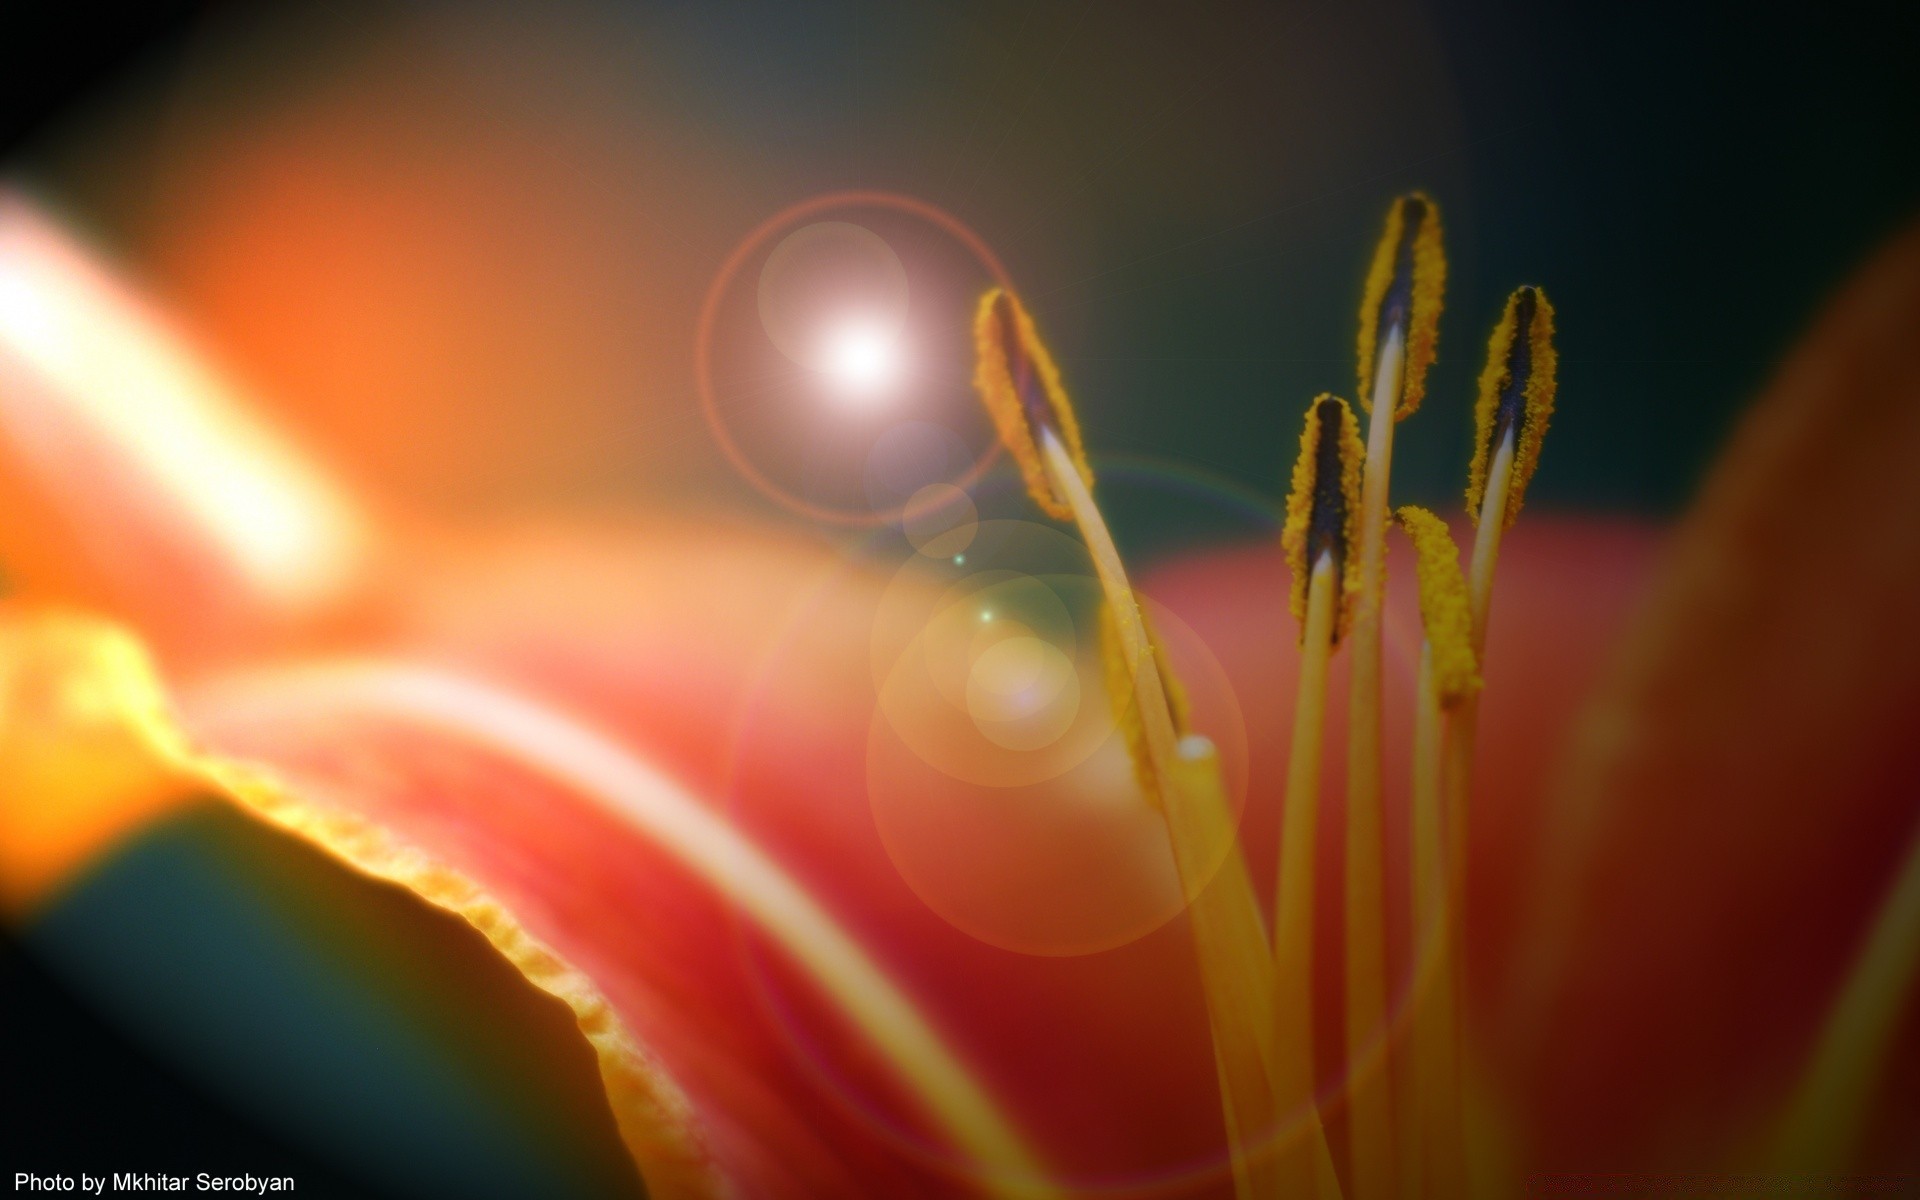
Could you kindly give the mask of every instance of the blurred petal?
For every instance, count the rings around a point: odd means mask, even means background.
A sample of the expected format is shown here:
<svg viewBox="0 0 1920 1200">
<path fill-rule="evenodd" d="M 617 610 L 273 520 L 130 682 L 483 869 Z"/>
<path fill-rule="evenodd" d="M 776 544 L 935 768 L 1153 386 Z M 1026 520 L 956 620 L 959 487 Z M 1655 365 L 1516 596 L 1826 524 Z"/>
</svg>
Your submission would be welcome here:
<svg viewBox="0 0 1920 1200">
<path fill-rule="evenodd" d="M 1909 844 L 1920 786 L 1912 740 L 1920 710 L 1920 470 L 1920 227 L 1891 244 L 1838 297 L 1746 421 L 1671 545 L 1656 591 L 1585 723 L 1555 808 L 1554 855 L 1546 865 L 1515 1017 L 1532 1031 L 1526 1093 L 1542 1160 L 1557 1166 L 1714 1164 L 1733 1138 L 1774 1116 Z M 1889 1098 L 1882 1114 L 1911 1113 L 1912 1102 Z M 1890 1071 L 1904 1094 L 1916 1075 Z"/>
<path fill-rule="evenodd" d="M 42 810 L 55 822 L 75 808 L 112 807 L 117 790 L 144 796 L 160 779 L 191 795 L 193 783 L 228 794 L 272 822 L 314 842 L 369 874 L 405 885 L 427 901 L 467 918 L 534 984 L 570 1004 L 598 1054 L 621 1131 L 657 1196 L 712 1196 L 717 1182 L 681 1093 L 613 1012 L 599 989 L 538 941 L 495 899 L 347 809 L 311 806 L 276 784 L 232 764 L 195 755 L 164 714 L 150 664 L 126 635 L 98 621 L 11 610 L 1 626 L 9 671 L 4 678 L 5 790 L 10 818 L 4 855 L 10 861 L 24 854 L 10 839 L 23 811 Z M 95 766 L 99 747 L 110 749 L 113 774 L 103 779 Z"/>
<path fill-rule="evenodd" d="M 357 506 L 303 456 L 252 417 L 246 401 L 63 229 L 18 192 L 0 192 L 0 558 L 17 587 L 103 606 L 138 619 L 148 632 L 231 644 L 258 629 L 311 616 L 336 601 L 354 584 L 366 558 L 369 535 Z"/>
<path fill-rule="evenodd" d="M 191 797 L 190 775 L 152 753 L 153 732 L 165 726 L 165 702 L 135 638 L 85 618 L 55 613 L 25 621 L 11 605 L 0 618 L 0 908 L 15 915 L 31 908 L 123 837 Z"/>
<path fill-rule="evenodd" d="M 880 589 L 871 577 L 816 551 L 741 529 L 652 527 L 618 539 L 531 531 L 485 539 L 418 594 L 407 659 L 347 675 L 273 674 L 189 699 L 196 730 L 212 744 L 270 764 L 304 792 L 361 812 L 501 895 L 542 938 L 596 979 L 691 1097 L 720 1163 L 753 1194 L 915 1194 L 980 1193 L 1033 1156 L 1055 1177 L 1106 1187 L 1188 1195 L 1221 1179 L 1213 1071 L 1183 928 L 1163 928 L 1179 897 L 1114 954 L 1036 958 L 973 939 L 917 899 L 876 828 L 867 790 L 876 701 L 868 654 Z M 1068 795 L 1132 793 L 1118 742 L 1074 774 L 1050 782 Z M 890 1044 L 874 971 L 906 1006 L 919 1046 Z M 640 800 L 639 768 L 670 774 L 698 809 Z M 927 804 L 982 797 L 933 772 L 913 777 Z M 822 946 L 848 942 L 866 965 L 822 954 Z M 923 1068 L 948 1059 L 944 1084 Z M 957 869 L 979 866 L 952 844 Z M 1163 835 L 1144 852 L 1165 856 Z"/>
</svg>

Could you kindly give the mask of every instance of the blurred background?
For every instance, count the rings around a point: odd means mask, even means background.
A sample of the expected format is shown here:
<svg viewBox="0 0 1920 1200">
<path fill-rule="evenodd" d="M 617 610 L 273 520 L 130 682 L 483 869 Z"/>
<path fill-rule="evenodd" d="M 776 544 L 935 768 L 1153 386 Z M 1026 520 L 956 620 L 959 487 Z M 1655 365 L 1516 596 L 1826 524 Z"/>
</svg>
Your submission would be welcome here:
<svg viewBox="0 0 1920 1200">
<path fill-rule="evenodd" d="M 780 419 L 746 401 L 754 367 L 728 351 L 729 315 L 752 310 L 754 272 L 793 224 L 776 227 L 732 285 L 715 282 L 763 223 L 812 198 L 856 188 L 918 199 L 968 227 L 1021 291 L 1068 377 L 1097 463 L 1127 463 L 1215 498 L 1184 508 L 1115 488 L 1121 538 L 1144 552 L 1218 521 L 1256 533 L 1281 495 L 1300 409 L 1316 391 L 1350 392 L 1360 279 L 1387 200 L 1417 186 L 1442 204 L 1450 254 L 1448 305 L 1428 407 L 1396 448 L 1398 497 L 1457 508 L 1483 338 L 1512 286 L 1541 283 L 1560 311 L 1561 405 L 1532 504 L 1665 517 L 1683 506 L 1716 444 L 1830 288 L 1920 205 L 1920 97 L 1910 60 L 1920 21 L 1914 7 L 1432 3 L 706 3 L 328 3 L 15 6 L 0 44 L 0 167 L 96 239 L 287 426 L 370 492 L 433 518 L 499 516 L 563 506 L 723 507 L 841 538 L 844 532 L 749 485 L 703 415 L 695 352 L 708 293 L 716 295 L 714 411 L 740 450 L 780 493 L 837 511 L 864 499 L 835 492 L 839 453 L 857 467 L 887 426 L 872 417 L 808 423 L 830 431 L 783 459 Z M 365 1195 L 366 1164 L 313 1163 L 257 1115 L 206 1097 L 117 1037 L 10 944 L 6 964 L 7 1078 L 35 1109 L 9 1136 L 108 1147 L 99 1165 L 203 1143 L 214 1161 L 276 1164 Z M 52 956 L 144 910 L 220 841 L 152 842 L 28 933 Z M 919 311 L 953 312 L 992 272 L 949 230 L 902 210 L 852 206 L 807 218 L 863 220 L 952 285 Z M 911 409 L 983 451 L 952 320 L 925 341 Z M 495 1174 L 538 1170 L 486 1129 L 498 1112 L 420 1138 Z M 427 1056 L 403 1085 L 425 1111 L 479 1079 Z M 261 934 L 255 955 L 309 955 L 310 937 L 294 919 Z M 169 954 L 210 953 L 236 936 L 176 921 Z M 416 1029 L 375 997 L 377 1033 L 338 1031 L 340 1044 Z M 398 1072 L 394 1057 L 369 1054 L 365 1072 Z M 301 1018 L 342 1019 L 309 995 Z"/>
</svg>

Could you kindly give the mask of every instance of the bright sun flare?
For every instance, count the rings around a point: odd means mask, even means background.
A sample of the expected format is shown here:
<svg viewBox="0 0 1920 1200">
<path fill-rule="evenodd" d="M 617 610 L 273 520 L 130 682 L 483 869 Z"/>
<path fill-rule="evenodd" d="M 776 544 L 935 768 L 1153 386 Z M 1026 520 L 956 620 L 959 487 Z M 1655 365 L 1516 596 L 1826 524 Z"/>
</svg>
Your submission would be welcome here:
<svg viewBox="0 0 1920 1200">
<path fill-rule="evenodd" d="M 871 319 L 855 317 L 841 322 L 828 334 L 821 362 L 823 373 L 836 383 L 841 394 L 849 399 L 865 401 L 875 399 L 897 376 L 901 362 L 898 336 L 882 323 Z"/>
</svg>

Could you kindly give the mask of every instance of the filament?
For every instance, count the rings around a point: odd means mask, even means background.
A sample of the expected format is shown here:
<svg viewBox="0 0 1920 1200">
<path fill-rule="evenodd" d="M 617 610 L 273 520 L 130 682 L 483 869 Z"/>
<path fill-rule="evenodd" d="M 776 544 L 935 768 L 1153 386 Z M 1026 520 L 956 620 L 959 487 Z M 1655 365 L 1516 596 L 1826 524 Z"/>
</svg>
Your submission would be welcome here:
<svg viewBox="0 0 1920 1200">
<path fill-rule="evenodd" d="M 1311 569 L 1291 747 L 1283 806 L 1274 936 L 1276 995 L 1274 1007 L 1275 1081 L 1281 1104 L 1310 1110 L 1314 1105 L 1312 972 L 1315 882 L 1316 833 L 1325 688 L 1332 641 L 1336 592 L 1340 573 L 1331 552 L 1322 552 Z M 1296 1191 L 1308 1180 L 1308 1165 L 1297 1154 L 1287 1160 L 1289 1181 Z"/>
<path fill-rule="evenodd" d="M 1348 1059 L 1350 1156 L 1354 1191 L 1358 1200 L 1377 1200 L 1392 1190 L 1392 1115 L 1387 1083 L 1390 1067 L 1386 1042 L 1386 966 L 1383 865 L 1381 651 L 1384 539 L 1397 398 L 1403 385 L 1404 331 L 1397 326 L 1387 331 L 1375 370 L 1359 524 L 1352 646 L 1350 657 L 1346 826 L 1345 835 L 1345 1038 Z"/>
<path fill-rule="evenodd" d="M 1190 917 L 1215 1046 L 1229 1150 L 1238 1198 L 1248 1200 L 1279 1195 L 1276 1160 L 1262 1145 L 1280 1127 L 1272 1080 L 1270 1021 L 1273 978 L 1252 881 L 1237 843 L 1237 829 L 1220 780 L 1217 757 L 1205 739 L 1178 739 L 1158 663 L 1122 560 L 1078 464 L 1052 430 L 1042 425 L 1035 439 L 1046 483 L 1071 514 L 1090 552 L 1138 704 L 1140 732 L 1184 891 L 1190 898 Z"/>
</svg>

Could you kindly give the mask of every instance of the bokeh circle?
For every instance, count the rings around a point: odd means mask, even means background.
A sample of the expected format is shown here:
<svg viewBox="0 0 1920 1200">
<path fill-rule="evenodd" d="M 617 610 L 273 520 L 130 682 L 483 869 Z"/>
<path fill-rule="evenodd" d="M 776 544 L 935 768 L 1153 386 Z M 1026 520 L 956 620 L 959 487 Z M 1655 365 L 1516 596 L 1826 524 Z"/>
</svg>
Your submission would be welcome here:
<svg viewBox="0 0 1920 1200">
<path fill-rule="evenodd" d="M 970 313 L 973 300 L 989 285 L 1010 286 L 1005 268 L 980 236 L 950 212 L 911 196 L 879 191 L 845 191 L 814 197 L 776 213 L 750 232 L 723 261 L 703 299 L 695 341 L 694 375 L 703 418 L 721 452 L 744 480 L 777 503 L 814 521 L 874 529 L 898 522 L 913 491 L 936 482 L 966 489 L 978 481 L 1001 452 L 971 391 Z M 836 322 L 849 310 L 873 327 L 865 335 L 896 343 L 910 359 L 894 396 L 879 404 L 836 406 L 814 403 L 815 384 L 826 375 Z M 968 446 L 948 475 L 919 478 L 900 496 L 852 494 L 873 457 L 874 443 L 896 423 L 944 424 Z"/>
</svg>

